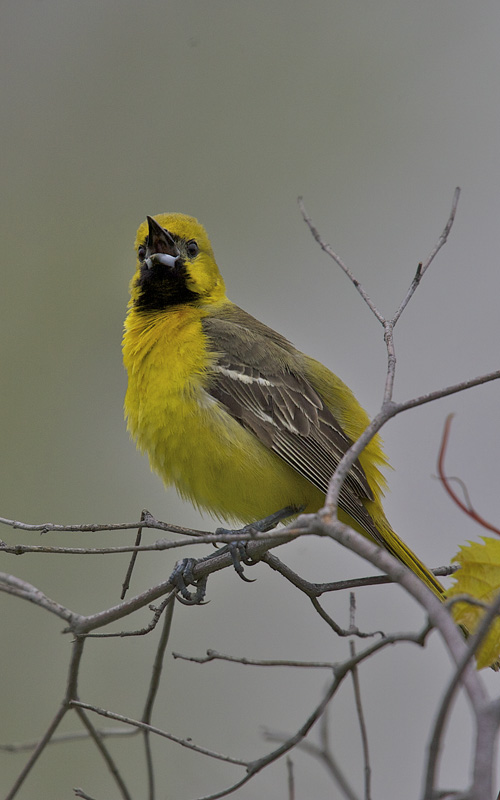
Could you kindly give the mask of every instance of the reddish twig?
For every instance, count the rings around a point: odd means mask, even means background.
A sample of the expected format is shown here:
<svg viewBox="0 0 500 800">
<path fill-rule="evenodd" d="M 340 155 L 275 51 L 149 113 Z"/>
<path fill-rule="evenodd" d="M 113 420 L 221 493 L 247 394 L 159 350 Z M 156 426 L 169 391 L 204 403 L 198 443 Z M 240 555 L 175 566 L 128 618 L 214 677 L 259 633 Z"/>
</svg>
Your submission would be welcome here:
<svg viewBox="0 0 500 800">
<path fill-rule="evenodd" d="M 455 414 L 449 414 L 446 419 L 440 448 L 439 452 L 437 468 L 439 477 L 446 491 L 456 505 L 467 515 L 484 528 L 500 535 L 500 529 L 487 521 L 475 510 L 469 500 L 467 492 L 464 491 L 466 502 L 462 501 L 450 484 L 450 480 L 445 473 L 444 463 L 449 437 L 452 419 Z"/>
</svg>

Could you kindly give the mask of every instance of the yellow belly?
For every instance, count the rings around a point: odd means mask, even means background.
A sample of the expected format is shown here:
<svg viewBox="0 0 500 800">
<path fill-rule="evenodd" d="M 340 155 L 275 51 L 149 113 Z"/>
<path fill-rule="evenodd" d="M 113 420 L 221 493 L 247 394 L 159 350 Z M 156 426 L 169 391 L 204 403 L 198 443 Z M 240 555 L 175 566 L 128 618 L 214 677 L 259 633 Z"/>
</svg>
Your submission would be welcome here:
<svg viewBox="0 0 500 800">
<path fill-rule="evenodd" d="M 153 319 L 148 327 L 128 325 L 124 339 L 124 361 L 130 378 L 124 406 L 129 428 L 140 449 L 148 454 L 152 469 L 159 474 L 167 485 L 175 485 L 180 494 L 221 519 L 229 520 L 254 521 L 288 505 L 305 506 L 308 511 L 317 510 L 323 503 L 323 494 L 262 444 L 226 412 L 203 388 L 204 376 L 211 363 L 201 333 L 199 315 L 184 312 Z"/>
</svg>

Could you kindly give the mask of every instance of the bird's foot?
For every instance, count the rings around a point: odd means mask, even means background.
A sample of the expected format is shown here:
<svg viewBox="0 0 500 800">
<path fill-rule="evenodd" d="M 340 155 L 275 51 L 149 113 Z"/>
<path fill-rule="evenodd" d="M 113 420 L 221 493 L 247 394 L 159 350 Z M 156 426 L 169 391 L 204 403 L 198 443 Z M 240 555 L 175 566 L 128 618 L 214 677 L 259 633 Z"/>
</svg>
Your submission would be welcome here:
<svg viewBox="0 0 500 800">
<path fill-rule="evenodd" d="M 278 511 L 262 519 L 244 526 L 240 529 L 236 530 L 221 528 L 216 528 L 215 535 L 233 535 L 249 537 L 249 540 L 258 533 L 262 533 L 270 531 L 285 519 L 300 512 L 302 509 L 297 507 L 289 506 Z M 230 542 L 218 552 L 228 551 L 231 555 L 234 568 L 239 577 L 246 582 L 254 582 L 255 579 L 250 579 L 245 576 L 243 564 L 249 566 L 258 563 L 258 560 L 253 559 L 248 553 L 247 549 L 248 541 L 242 541 L 239 540 Z"/>
<path fill-rule="evenodd" d="M 185 558 L 177 563 L 169 579 L 170 583 L 176 588 L 178 601 L 186 605 L 198 605 L 203 603 L 206 594 L 207 576 L 197 580 L 194 575 L 194 569 L 197 563 L 209 560 L 212 556 L 206 556 L 201 559 Z M 216 535 L 246 537 L 249 541 L 258 533 L 264 533 L 270 531 L 286 518 L 300 513 L 303 509 L 289 506 L 262 519 L 247 525 L 238 530 L 232 530 L 221 528 L 216 529 Z M 258 562 L 247 553 L 247 541 L 238 540 L 230 542 L 218 550 L 218 554 L 229 551 L 235 570 L 240 578 L 246 582 L 255 582 L 245 576 L 243 565 L 252 565 Z M 189 590 L 188 586 L 195 586 L 194 591 Z"/>
<path fill-rule="evenodd" d="M 191 558 L 185 558 L 177 563 L 169 579 L 177 591 L 177 597 L 180 602 L 186 605 L 196 605 L 203 604 L 206 592 L 207 576 L 196 581 L 193 571 L 198 560 Z M 195 591 L 190 591 L 187 587 L 191 585 L 195 587 Z"/>
</svg>

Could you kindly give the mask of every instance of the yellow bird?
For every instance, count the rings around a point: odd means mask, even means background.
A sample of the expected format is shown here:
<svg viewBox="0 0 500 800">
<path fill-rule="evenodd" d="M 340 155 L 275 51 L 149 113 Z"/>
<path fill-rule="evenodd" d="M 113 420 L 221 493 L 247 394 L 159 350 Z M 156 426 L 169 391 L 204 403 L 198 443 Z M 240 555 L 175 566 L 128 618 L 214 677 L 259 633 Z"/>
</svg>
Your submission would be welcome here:
<svg viewBox="0 0 500 800">
<path fill-rule="evenodd" d="M 148 453 L 151 466 L 168 485 L 175 485 L 181 495 L 222 520 L 254 522 L 290 505 L 314 512 L 323 506 L 329 480 L 344 453 L 370 422 L 349 388 L 322 364 L 296 349 L 288 340 L 229 301 L 207 232 L 195 218 L 175 213 L 149 217 L 138 229 L 135 245 L 137 261 L 132 281 L 123 342 L 124 363 L 129 377 L 124 409 L 130 431 L 141 451 Z M 387 550 L 418 575 L 437 596 L 444 598 L 443 586 L 391 528 L 380 505 L 385 481 L 379 469 L 388 463 L 376 436 L 360 455 L 344 483 L 339 500 L 339 518 Z"/>
</svg>

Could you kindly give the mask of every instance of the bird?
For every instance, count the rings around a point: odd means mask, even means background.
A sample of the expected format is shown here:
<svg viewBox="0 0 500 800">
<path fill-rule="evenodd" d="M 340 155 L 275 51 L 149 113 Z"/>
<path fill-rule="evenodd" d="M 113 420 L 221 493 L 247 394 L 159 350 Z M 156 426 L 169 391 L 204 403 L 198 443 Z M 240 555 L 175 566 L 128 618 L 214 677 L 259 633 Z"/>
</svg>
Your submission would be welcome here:
<svg viewBox="0 0 500 800">
<path fill-rule="evenodd" d="M 230 301 L 205 228 L 194 217 L 178 213 L 166 213 L 148 217 L 138 228 L 135 242 L 136 266 L 130 285 L 130 295 L 123 337 L 123 360 L 129 378 L 124 407 L 128 430 L 166 486 L 174 485 L 181 496 L 220 520 L 252 523 L 290 505 L 312 514 L 324 506 L 329 481 L 343 455 L 369 424 L 369 417 L 346 384 L 320 362 L 296 349 L 289 340 Z M 343 483 L 338 502 L 338 518 L 389 552 L 416 574 L 438 598 L 445 599 L 444 587 L 390 526 L 381 504 L 386 482 L 381 470 L 389 464 L 377 434 L 362 451 Z"/>
</svg>

